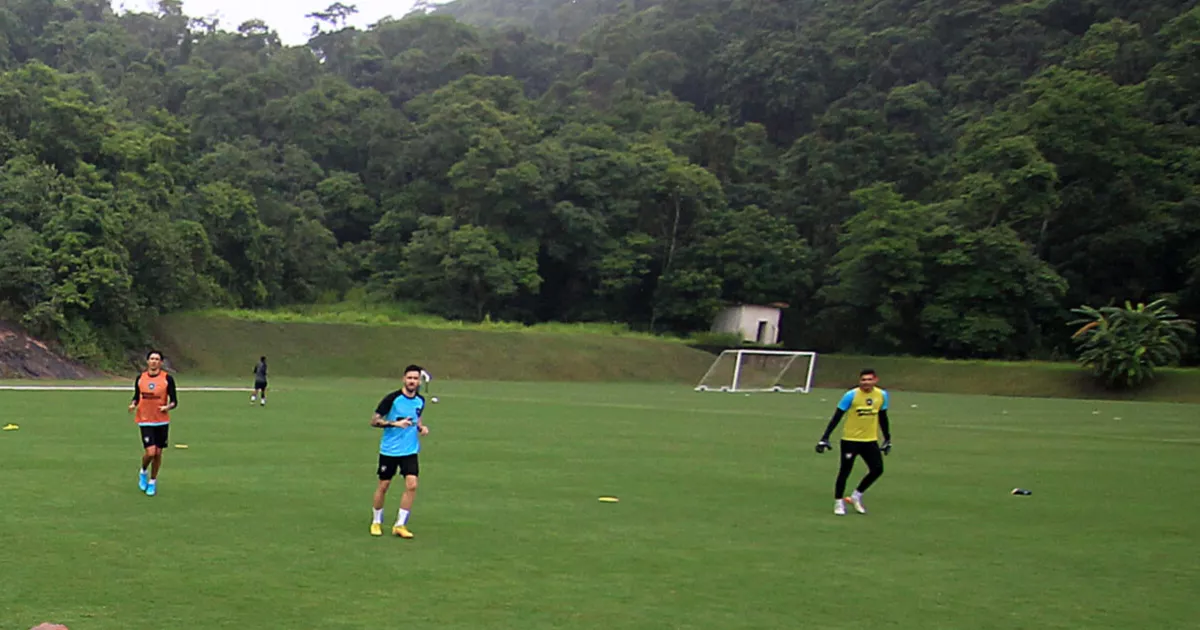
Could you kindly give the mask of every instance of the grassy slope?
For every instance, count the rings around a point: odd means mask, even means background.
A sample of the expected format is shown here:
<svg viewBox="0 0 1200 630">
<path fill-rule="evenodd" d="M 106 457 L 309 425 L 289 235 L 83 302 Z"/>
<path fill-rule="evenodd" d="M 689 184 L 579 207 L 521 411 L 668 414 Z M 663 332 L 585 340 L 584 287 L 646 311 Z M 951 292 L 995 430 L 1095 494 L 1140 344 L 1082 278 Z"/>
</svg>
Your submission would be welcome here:
<svg viewBox="0 0 1200 630">
<path fill-rule="evenodd" d="M 1135 394 L 1110 392 L 1096 385 L 1088 373 L 1075 364 L 1063 363 L 960 361 L 899 357 L 859 357 L 824 355 L 819 357 L 815 380 L 818 387 L 835 387 L 850 382 L 862 367 L 874 367 L 890 389 L 927 392 L 1032 397 L 1131 400 L 1189 403 L 1200 403 L 1200 369 L 1162 369 L 1155 380 Z"/>
<path fill-rule="evenodd" d="M 399 377 L 407 364 L 415 361 L 442 379 L 481 380 L 609 381 L 696 382 L 712 360 L 711 355 L 681 344 L 606 335 L 468 331 L 410 327 L 291 323 L 262 323 L 215 317 L 173 316 L 159 320 L 154 334 L 180 369 L 207 376 L 248 376 L 259 355 L 266 355 L 275 373 L 296 376 L 360 376 Z"/>
<path fill-rule="evenodd" d="M 396 377 L 408 362 L 418 362 L 443 379 L 511 381 L 638 381 L 695 384 L 713 362 L 713 355 L 673 342 L 598 334 L 571 334 L 438 329 L 420 327 L 258 322 L 212 316 L 180 315 L 161 319 L 155 334 L 174 361 L 189 377 L 247 377 L 259 354 L 267 355 L 277 375 L 325 377 L 367 376 Z M 1034 397 L 1122 399 L 1134 396 L 1109 393 L 1095 386 L 1085 372 L 1073 364 L 972 362 L 894 357 L 862 357 L 823 355 L 818 359 L 815 386 L 835 388 L 851 386 L 862 366 L 877 368 L 886 386 L 893 390 Z M 1163 370 L 1156 381 L 1136 395 L 1138 400 L 1172 402 L 1200 402 L 1200 370 Z"/>
<path fill-rule="evenodd" d="M 1193 628 L 1200 615 L 1200 569 L 1189 552 L 1200 544 L 1200 507 L 1179 486 L 1194 469 L 1200 433 L 1192 406 L 896 394 L 893 421 L 897 444 L 879 484 L 868 493 L 869 516 L 830 514 L 836 456 L 811 452 L 837 392 L 800 397 L 699 394 L 671 385 L 446 383 L 441 404 L 431 408 L 411 541 L 367 536 L 377 437 L 364 418 L 392 382 L 280 378 L 279 390 L 265 409 L 250 406 L 245 395 L 188 393 L 176 415 L 171 438 L 191 448 L 168 451 L 158 498 L 138 494 L 134 472 L 139 452 L 122 393 L 3 393 L 5 414 L 22 425 L 21 431 L 0 433 L 0 457 L 7 478 L 0 521 L 6 544 L 0 546 L 0 630 L 22 630 L 49 618 L 79 629 L 361 628 L 690 629 L 894 628 L 1059 629 Z M 395 518 L 398 494 L 394 489 L 385 507 L 388 522 Z M 1014 485 L 1034 489 L 1031 497 L 1009 496 Z M 618 505 L 596 502 L 605 493 L 620 496 Z"/>
</svg>

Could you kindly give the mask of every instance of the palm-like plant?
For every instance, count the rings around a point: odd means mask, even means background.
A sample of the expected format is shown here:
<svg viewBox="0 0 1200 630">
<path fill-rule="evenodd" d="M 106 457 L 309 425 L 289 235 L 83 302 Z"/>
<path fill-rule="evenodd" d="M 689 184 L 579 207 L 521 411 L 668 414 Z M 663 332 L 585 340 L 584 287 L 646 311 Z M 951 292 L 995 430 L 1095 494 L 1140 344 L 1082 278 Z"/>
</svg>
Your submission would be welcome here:
<svg viewBox="0 0 1200 630">
<path fill-rule="evenodd" d="M 1072 336 L 1079 348 L 1078 362 L 1091 369 L 1096 377 L 1112 388 L 1133 388 L 1154 377 L 1154 368 L 1178 363 L 1186 347 L 1186 338 L 1194 334 L 1194 321 L 1182 319 L 1161 298 L 1148 304 L 1140 303 L 1134 306 L 1128 300 L 1123 307 L 1109 306 L 1097 308 L 1085 306 L 1072 310 L 1081 317 L 1069 323 L 1073 326 L 1080 326 Z"/>
</svg>

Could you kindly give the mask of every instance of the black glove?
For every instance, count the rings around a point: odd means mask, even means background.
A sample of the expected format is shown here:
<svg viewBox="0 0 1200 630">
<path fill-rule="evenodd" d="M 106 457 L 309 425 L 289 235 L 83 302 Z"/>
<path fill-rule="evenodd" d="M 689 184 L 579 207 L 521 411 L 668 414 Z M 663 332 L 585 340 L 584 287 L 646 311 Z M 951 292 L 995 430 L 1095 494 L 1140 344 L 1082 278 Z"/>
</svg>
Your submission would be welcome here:
<svg viewBox="0 0 1200 630">
<path fill-rule="evenodd" d="M 821 439 L 816 446 L 815 449 L 818 454 L 825 452 L 827 450 L 831 450 L 832 448 L 828 441 L 825 439 Z"/>
<path fill-rule="evenodd" d="M 881 450 L 884 455 L 888 455 L 892 447 L 890 439 L 885 439 L 881 447 Z"/>
</svg>

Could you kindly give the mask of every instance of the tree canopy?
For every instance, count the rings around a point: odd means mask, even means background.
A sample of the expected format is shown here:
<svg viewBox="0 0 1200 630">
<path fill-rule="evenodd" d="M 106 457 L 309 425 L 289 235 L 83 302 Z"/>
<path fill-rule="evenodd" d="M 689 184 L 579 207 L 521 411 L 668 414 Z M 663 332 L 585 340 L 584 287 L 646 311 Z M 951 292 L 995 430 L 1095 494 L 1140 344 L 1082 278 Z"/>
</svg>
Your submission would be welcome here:
<svg viewBox="0 0 1200 630">
<path fill-rule="evenodd" d="M 311 14 L 313 33 L 304 46 L 285 46 L 266 21 L 229 25 L 185 15 L 179 0 L 161 0 L 154 12 L 116 12 L 107 0 L 7 0 L 0 4 L 0 317 L 16 319 L 81 358 L 99 360 L 142 338 L 150 317 L 163 312 L 216 306 L 267 307 L 336 299 L 355 288 L 456 318 L 623 322 L 640 329 L 682 333 L 704 328 L 724 303 L 788 301 L 786 342 L 813 349 L 971 357 L 1053 357 L 1070 352 L 1072 307 L 1168 299 L 1186 319 L 1200 316 L 1200 11 L 1193 2 L 918 0 L 456 0 L 361 29 L 345 26 L 355 7 L 339 3 Z"/>
</svg>

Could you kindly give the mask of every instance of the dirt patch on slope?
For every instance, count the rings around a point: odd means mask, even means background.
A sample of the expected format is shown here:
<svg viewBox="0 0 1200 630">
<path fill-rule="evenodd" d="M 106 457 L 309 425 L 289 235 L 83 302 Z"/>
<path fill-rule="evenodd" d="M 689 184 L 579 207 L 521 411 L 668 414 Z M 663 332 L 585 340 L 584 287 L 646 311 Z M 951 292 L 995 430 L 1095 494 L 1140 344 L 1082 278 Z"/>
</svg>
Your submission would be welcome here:
<svg viewBox="0 0 1200 630">
<path fill-rule="evenodd" d="M 101 372 L 65 358 L 57 353 L 45 343 L 31 337 L 20 328 L 9 323 L 0 321 L 0 378 L 32 378 L 65 380 L 99 378 L 107 376 Z"/>
</svg>

